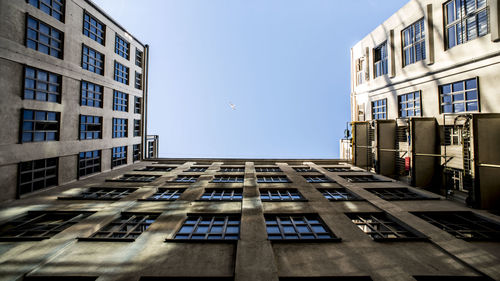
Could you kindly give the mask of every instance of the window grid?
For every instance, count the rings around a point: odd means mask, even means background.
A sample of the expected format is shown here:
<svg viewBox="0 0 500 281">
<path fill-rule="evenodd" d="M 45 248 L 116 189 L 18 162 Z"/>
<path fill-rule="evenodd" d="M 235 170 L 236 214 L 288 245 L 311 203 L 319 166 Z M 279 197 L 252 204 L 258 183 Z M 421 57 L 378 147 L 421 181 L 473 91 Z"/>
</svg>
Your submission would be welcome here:
<svg viewBox="0 0 500 281">
<path fill-rule="evenodd" d="M 19 195 L 21 195 L 32 192 L 48 187 L 53 186 L 58 184 L 58 158 L 46 158 L 48 159 L 43 159 L 24 162 L 19 163 L 19 187 L 18 191 Z"/>
<path fill-rule="evenodd" d="M 197 181 L 199 176 L 178 176 L 174 181 L 174 182 L 185 183 L 193 183 Z"/>
<path fill-rule="evenodd" d="M 26 66 L 25 66 L 24 89 L 24 99 L 38 100 L 41 101 L 56 102 L 60 103 L 61 99 L 61 75 Z"/>
<path fill-rule="evenodd" d="M 245 168 L 243 167 L 221 167 L 219 171 L 220 172 L 244 172 L 245 170 Z"/>
<path fill-rule="evenodd" d="M 290 183 L 291 181 L 285 176 L 258 176 L 257 179 L 257 183 Z"/>
<path fill-rule="evenodd" d="M 143 54 L 144 53 L 137 48 L 136 49 L 135 58 L 135 62 L 136 66 L 138 66 L 142 68 Z"/>
<path fill-rule="evenodd" d="M 408 66 L 406 65 L 412 64 L 418 61 L 425 60 L 426 56 L 425 44 L 425 40 L 424 19 L 422 18 L 408 27 L 402 31 L 403 47 L 403 66 Z"/>
<path fill-rule="evenodd" d="M 100 150 L 96 150 L 94 151 L 80 152 L 79 155 L 78 165 L 79 177 L 85 176 L 91 174 L 96 173 L 101 171 L 101 152 Z"/>
<path fill-rule="evenodd" d="M 387 42 L 385 42 L 380 45 L 374 49 L 374 74 L 375 78 L 384 75 L 388 73 Z"/>
<path fill-rule="evenodd" d="M 123 57 L 128 60 L 129 59 L 129 55 L 130 43 L 121 37 L 117 35 L 115 37 L 115 53 Z"/>
<path fill-rule="evenodd" d="M 84 115 L 80 115 L 80 140 L 93 139 L 98 139 L 102 138 L 102 117 L 96 116 Z"/>
<path fill-rule="evenodd" d="M 300 193 L 297 189 L 261 189 L 260 191 L 260 195 L 261 201 L 304 201 L 305 199 Z"/>
<path fill-rule="evenodd" d="M 90 188 L 82 192 L 75 196 L 67 197 L 59 197 L 59 199 L 64 199 L 85 200 L 108 200 L 112 201 L 119 200 L 129 195 L 138 189 L 136 188 L 107 188 L 93 187 L 95 188 Z"/>
<path fill-rule="evenodd" d="M 349 167 L 325 167 L 324 169 L 330 172 L 349 172 L 353 170 Z"/>
<path fill-rule="evenodd" d="M 330 179 L 323 175 L 305 175 L 303 176 L 306 181 L 310 183 L 330 183 L 334 182 L 334 181 Z"/>
<path fill-rule="evenodd" d="M 446 33 L 445 35 L 448 49 L 458 45 L 485 35 L 489 33 L 489 20 L 488 9 L 486 4 L 486 0 L 452 0 L 444 4 L 446 27 L 445 26 Z"/>
<path fill-rule="evenodd" d="M 368 235 L 375 240 L 388 240 L 409 239 L 422 238 L 402 226 L 398 223 L 391 219 L 384 213 L 351 213 L 347 215 L 355 225 Z"/>
<path fill-rule="evenodd" d="M 315 215 L 265 215 L 266 225 L 269 240 L 286 240 L 295 239 L 305 240 L 324 239 L 338 239 L 328 228 L 320 218 L 319 216 Z"/>
<path fill-rule="evenodd" d="M 193 166 L 191 167 L 187 170 L 184 172 L 204 172 L 206 171 L 208 167 L 197 167 Z"/>
<path fill-rule="evenodd" d="M 372 175 L 342 175 L 340 176 L 350 182 L 356 183 L 369 182 L 381 182 L 386 181 L 377 178 Z"/>
<path fill-rule="evenodd" d="M 113 118 L 113 138 L 124 138 L 128 136 L 128 121 L 127 119 L 117 118 Z"/>
<path fill-rule="evenodd" d="M 372 188 L 370 189 L 365 189 L 368 191 L 372 193 L 385 200 L 391 201 L 392 200 L 419 200 L 434 199 L 429 197 L 416 193 L 412 191 L 407 188 Z"/>
<path fill-rule="evenodd" d="M 420 91 L 404 94 L 398 96 L 399 112 L 399 117 L 406 117 L 421 116 L 421 111 L 420 106 L 421 102 L 420 95 Z"/>
<path fill-rule="evenodd" d="M 135 74 L 135 88 L 138 89 L 142 89 L 142 74 L 136 71 Z"/>
<path fill-rule="evenodd" d="M 282 172 L 282 170 L 278 167 L 256 167 L 255 170 L 257 172 Z"/>
<path fill-rule="evenodd" d="M 85 12 L 84 15 L 83 34 L 103 45 L 105 45 L 105 29 L 106 29 L 105 25 L 89 14 Z"/>
<path fill-rule="evenodd" d="M 112 181 L 129 182 L 151 182 L 155 180 L 161 176 L 157 175 L 153 175 L 135 174 L 125 174 L 117 178 L 112 180 Z"/>
<path fill-rule="evenodd" d="M 471 112 L 479 111 L 479 105 L 478 82 L 476 78 L 456 82 L 439 86 L 440 100 L 440 105 L 441 113 L 448 113 Z"/>
<path fill-rule="evenodd" d="M 23 109 L 21 113 L 22 115 L 22 142 L 35 142 L 50 141 L 54 141 L 58 140 L 59 136 L 59 113 L 57 112 L 39 111 Z"/>
<path fill-rule="evenodd" d="M 140 159 L 140 144 L 134 144 L 133 147 L 133 161 L 139 161 Z"/>
<path fill-rule="evenodd" d="M 189 215 L 177 233 L 174 239 L 187 240 L 239 240 L 240 222 L 240 217 L 231 215 Z"/>
<path fill-rule="evenodd" d="M 243 193 L 242 189 L 206 189 L 202 196 L 201 196 L 200 200 L 207 201 L 241 201 L 243 196 L 242 193 Z"/>
<path fill-rule="evenodd" d="M 293 169 L 297 172 L 316 172 L 318 171 L 314 169 L 309 167 L 293 167 Z"/>
<path fill-rule="evenodd" d="M 372 101 L 372 120 L 383 120 L 387 119 L 387 99 L 379 99 L 381 100 Z"/>
<path fill-rule="evenodd" d="M 185 190 L 185 189 L 164 188 L 158 188 L 156 192 L 151 196 L 146 199 L 146 200 L 151 201 L 172 201 L 177 200 L 180 196 Z"/>
<path fill-rule="evenodd" d="M 122 165 L 127 164 L 127 148 L 126 146 L 122 146 L 120 147 L 113 147 L 112 150 L 112 162 L 111 164 L 112 168 L 118 166 Z"/>
<path fill-rule="evenodd" d="M 128 112 L 128 103 L 129 95 L 125 93 L 124 93 L 114 90 L 113 93 L 114 93 L 113 104 L 113 110 L 117 111 L 121 111 Z"/>
<path fill-rule="evenodd" d="M 125 84 L 128 85 L 129 83 L 129 68 L 115 61 L 114 66 L 115 67 L 114 72 L 114 80 Z"/>
<path fill-rule="evenodd" d="M 212 181 L 214 183 L 243 183 L 244 181 L 244 177 L 242 176 L 215 176 Z"/>
<path fill-rule="evenodd" d="M 141 136 L 141 123 L 139 119 L 134 119 L 134 137 Z"/>
<path fill-rule="evenodd" d="M 104 75 L 104 55 L 101 53 L 85 45 L 83 45 L 82 52 L 82 68 L 89 71 L 100 75 Z"/>
<path fill-rule="evenodd" d="M 85 81 L 81 81 L 81 105 L 84 106 L 88 106 L 102 108 L 103 106 L 103 86 L 98 85 L 90 82 Z"/>
<path fill-rule="evenodd" d="M 175 167 L 171 167 L 153 166 L 148 166 L 140 170 L 143 171 L 161 172 L 169 172 L 176 168 Z"/>
<path fill-rule="evenodd" d="M 64 0 L 29 0 L 28 3 L 44 12 L 49 15 L 62 22 L 64 21 Z"/>
<path fill-rule="evenodd" d="M 27 23 L 26 36 L 26 43 L 27 47 L 38 51 L 54 57 L 62 59 L 63 55 L 63 32 L 60 31 L 28 15 Z"/>
<path fill-rule="evenodd" d="M 345 188 L 330 188 L 326 189 L 318 189 L 323 195 L 325 198 L 331 201 L 357 201 L 362 200 L 362 199 L 349 191 Z"/>
<path fill-rule="evenodd" d="M 130 213 L 126 214 L 122 214 L 121 216 L 102 228 L 97 232 L 91 236 L 91 238 L 108 239 L 135 239 L 141 234 L 149 228 L 152 223 L 156 220 L 159 215 L 157 214 L 149 214 Z"/>
<path fill-rule="evenodd" d="M 134 113 L 139 114 L 141 113 L 141 107 L 142 99 L 140 97 L 134 96 Z"/>
</svg>

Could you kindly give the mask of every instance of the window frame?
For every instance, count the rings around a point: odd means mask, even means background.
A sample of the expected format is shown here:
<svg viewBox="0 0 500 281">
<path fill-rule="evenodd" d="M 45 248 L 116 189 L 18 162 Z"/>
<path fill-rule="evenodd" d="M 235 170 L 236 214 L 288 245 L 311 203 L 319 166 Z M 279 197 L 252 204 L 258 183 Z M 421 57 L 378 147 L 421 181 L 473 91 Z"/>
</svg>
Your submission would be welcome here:
<svg viewBox="0 0 500 281">
<path fill-rule="evenodd" d="M 117 201 L 122 199 L 128 196 L 138 190 L 138 188 L 120 187 L 90 187 L 83 190 L 77 194 L 72 196 L 61 196 L 56 199 L 61 200 L 87 200 L 108 201 Z"/>
<path fill-rule="evenodd" d="M 182 188 L 166 187 L 168 188 L 162 187 L 160 187 L 156 189 L 155 193 L 148 197 L 143 199 L 139 199 L 138 201 L 174 201 L 178 200 L 183 193 L 186 189 L 187 188 Z M 166 196 L 169 198 L 164 198 L 162 197 Z M 154 198 L 157 197 L 159 198 Z"/>
<path fill-rule="evenodd" d="M 134 87 L 139 90 L 142 90 L 142 73 L 135 71 L 135 78 Z"/>
<path fill-rule="evenodd" d="M 364 201 L 366 200 L 359 196 L 348 189 L 344 187 L 336 187 L 334 188 L 317 188 L 318 191 L 321 192 L 325 199 L 326 199 L 332 202 L 341 201 Z M 337 199 L 335 198 L 340 197 L 342 198 Z M 336 193 L 332 193 L 333 190 Z M 332 197 L 330 198 L 326 197 L 328 196 Z"/>
<path fill-rule="evenodd" d="M 82 69 L 86 70 L 92 73 L 103 76 L 105 75 L 105 55 L 90 47 L 82 43 L 82 48 L 81 65 Z M 96 63 L 92 64 L 90 64 L 91 59 L 96 62 L 100 62 L 101 62 L 102 66 L 103 67 L 98 67 Z M 95 56 L 91 57 L 90 54 L 92 50 L 95 54 Z M 85 49 L 89 50 L 88 51 L 87 54 L 85 53 Z M 94 67 L 94 71 L 91 70 L 90 67 Z M 85 57 L 87 57 L 87 62 L 85 62 Z M 98 57 L 99 55 L 101 58 L 100 60 Z M 86 67 L 84 66 L 87 65 Z"/>
<path fill-rule="evenodd" d="M 92 150 L 94 151 L 89 151 L 81 152 L 78 155 L 77 165 L 78 173 L 78 179 L 82 178 L 83 177 L 97 173 L 100 173 L 102 170 L 102 151 L 100 150 Z M 86 153 L 90 152 L 93 154 L 96 152 L 98 153 L 98 158 L 93 155 L 90 159 L 86 157 Z M 90 166 L 86 164 L 82 167 L 82 162 L 86 163 L 91 160 L 93 162 Z M 90 169 L 93 171 L 89 173 L 88 173 L 86 169 Z M 98 159 L 99 163 L 97 165 L 94 161 Z M 83 175 L 82 173 L 82 169 L 86 171 Z M 84 154 L 84 158 L 81 157 L 82 153 Z"/>
<path fill-rule="evenodd" d="M 266 232 L 268 241 L 275 242 L 340 242 L 341 238 L 336 235 L 324 221 L 319 214 L 315 213 L 265 213 L 264 216 L 266 227 Z M 289 232 L 285 231 L 284 225 L 281 221 L 284 218 L 288 219 L 291 223 L 286 225 L 292 226 L 294 232 Z M 313 226 L 321 226 L 326 232 L 315 232 Z M 299 227 L 305 227 L 311 232 L 303 232 L 299 231 Z M 278 232 L 270 232 L 269 227 L 278 227 Z M 305 233 L 315 238 L 300 238 L 306 235 L 301 233 Z M 286 238 L 286 234 L 298 236 L 296 238 Z M 306 223 L 297 225 L 299 219 Z M 331 236 L 328 238 L 324 237 L 320 237 L 320 235 L 327 236 Z M 270 223 L 270 221 L 274 221 L 277 223 Z M 318 221 L 313 223 L 308 221 Z M 278 239 L 273 239 L 270 237 L 275 237 Z"/>
<path fill-rule="evenodd" d="M 423 91 L 420 90 L 416 91 L 402 94 L 397 96 L 398 102 L 398 117 L 400 118 L 421 117 L 422 115 L 422 92 Z M 413 94 L 413 99 L 409 100 L 408 97 Z M 414 114 L 410 116 L 407 112 L 411 111 Z M 406 116 L 403 116 L 402 111 L 406 112 Z M 405 108 L 403 110 L 402 104 L 405 104 Z M 410 103 L 412 106 L 410 109 L 408 106 Z M 417 116 L 416 113 L 418 110 L 419 114 Z M 417 108 L 416 104 L 418 101 L 418 106 Z M 418 100 L 417 100 L 416 95 L 418 95 Z M 403 102 L 403 96 L 405 100 Z"/>
<path fill-rule="evenodd" d="M 240 239 L 241 229 L 241 214 L 225 213 L 221 213 L 215 214 L 211 213 L 201 214 L 188 213 L 186 218 L 171 239 L 166 239 L 165 242 L 230 242 L 235 243 Z M 221 226 L 222 224 L 221 232 L 216 232 L 212 233 L 208 230 L 212 230 L 212 226 Z M 237 227 L 238 231 L 235 233 L 227 233 L 228 227 Z M 215 223 L 215 218 L 224 218 L 224 224 Z M 200 225 L 207 228 L 205 232 L 198 232 L 198 228 Z M 188 232 L 181 232 L 184 227 L 189 227 L 192 226 L 192 230 Z M 221 236 L 221 239 L 208 239 L 210 235 Z M 193 235 L 204 236 L 202 239 L 192 239 Z M 210 224 L 200 223 L 203 221 L 207 221 L 210 220 Z M 235 237 L 237 239 L 226 239 L 227 236 Z M 182 236 L 186 238 L 176 238 L 179 236 Z M 191 222 L 190 223 L 186 225 L 187 222 Z M 237 223 L 233 222 L 237 221 Z"/>
<path fill-rule="evenodd" d="M 263 202 L 307 202 L 308 200 L 302 195 L 298 189 L 294 188 L 288 188 L 284 189 L 280 188 L 259 188 L 260 200 Z M 277 196 L 280 199 L 272 199 Z M 294 199 L 294 196 L 298 196 L 299 198 Z M 269 197 L 267 198 L 262 198 L 264 193 L 264 197 Z"/>
<path fill-rule="evenodd" d="M 162 213 L 149 212 L 151 213 L 139 212 L 121 212 L 120 215 L 105 225 L 88 237 L 81 237 L 77 239 L 81 241 L 86 241 L 119 242 L 134 242 L 140 235 L 149 230 L 150 226 L 155 223 L 158 219 Z M 140 217 L 139 222 L 133 223 L 134 227 L 129 230 L 125 231 L 112 231 L 113 229 L 112 225 L 121 225 L 116 229 L 123 229 L 123 227 L 131 224 L 130 221 L 133 221 L 136 217 Z M 110 237 L 118 233 L 124 233 L 124 237 Z M 95 237 L 103 233 L 107 233 L 107 237 Z M 142 228 L 140 227 L 145 225 L 145 229 L 138 232 L 134 230 Z M 130 235 L 138 235 L 134 237 L 126 237 Z M 105 231 L 106 227 L 111 229 L 109 231 Z M 154 221 L 147 223 L 148 219 Z"/>
<path fill-rule="evenodd" d="M 112 137 L 113 139 L 120 138 L 128 138 L 128 119 L 126 118 L 117 118 L 113 117 L 112 120 L 113 124 L 112 129 Z"/>
<path fill-rule="evenodd" d="M 381 98 L 383 99 L 373 100 L 371 102 L 371 114 L 372 120 L 387 120 L 388 118 L 388 109 L 387 98 Z M 383 118 L 378 118 L 379 115 L 383 115 L 385 117 Z M 377 109 L 376 113 L 375 110 L 375 109 Z M 378 103 L 382 103 L 381 105 Z M 382 110 L 384 111 L 379 111 Z"/>
<path fill-rule="evenodd" d="M 403 68 L 407 66 L 418 62 L 419 61 L 425 61 L 427 58 L 427 49 L 425 41 L 426 35 L 425 19 L 426 18 L 422 17 L 403 29 L 401 32 L 401 43 L 402 65 Z M 419 33 L 423 33 L 423 37 L 421 36 L 417 43 L 416 38 L 415 26 L 418 22 L 421 28 Z M 423 46 L 423 52 L 421 52 L 421 58 L 417 60 L 416 47 L 417 45 Z M 411 30 L 411 35 L 409 39 L 410 41 L 406 47 L 405 44 L 405 31 Z M 406 62 L 406 53 L 405 53 L 407 49 L 409 49 L 412 56 L 407 64 Z"/>
<path fill-rule="evenodd" d="M 85 106 L 99 108 L 104 108 L 104 86 L 97 84 L 85 80 L 81 80 L 80 87 L 80 106 Z M 89 98 L 92 100 L 93 105 L 88 105 L 89 97 L 88 98 L 89 92 L 93 95 L 93 98 Z M 94 88 L 94 90 L 89 90 L 89 85 L 92 84 Z M 102 90 L 99 92 L 95 91 L 96 86 L 100 88 Z M 99 101 L 100 105 L 101 106 L 95 106 L 96 101 Z M 96 95 L 100 95 L 100 99 L 96 98 Z M 86 96 L 84 98 L 84 92 L 86 92 Z M 84 99 L 86 100 L 85 104 L 83 103 Z M 86 88 L 84 88 L 84 84 L 86 84 Z"/>
<path fill-rule="evenodd" d="M 113 77 L 114 81 L 125 84 L 125 85 L 129 85 L 130 79 L 130 68 L 120 63 L 116 60 L 114 60 L 114 73 Z"/>
<path fill-rule="evenodd" d="M 113 90 L 113 111 L 129 112 L 129 94 L 117 90 Z"/>
<path fill-rule="evenodd" d="M 128 155 L 127 146 L 120 146 L 116 147 L 112 147 L 111 150 L 111 169 L 112 169 L 119 166 L 126 165 L 128 162 L 128 158 L 127 160 Z M 119 156 L 121 157 L 116 157 Z"/>
<path fill-rule="evenodd" d="M 141 68 L 142 68 L 144 53 L 145 52 L 141 51 L 136 47 L 135 60 L 135 65 Z M 140 53 L 140 57 L 139 55 Z"/>
<path fill-rule="evenodd" d="M 57 186 L 59 183 L 59 157 L 54 157 L 50 158 L 39 159 L 21 162 L 18 163 L 18 177 L 16 193 L 18 200 L 23 194 L 28 194 L 54 186 Z M 21 193 L 21 187 L 27 184 L 31 185 L 30 186 L 30 191 Z M 21 175 L 31 173 L 31 181 L 24 181 Z M 34 184 L 41 180 L 44 182 L 43 187 L 37 188 L 35 190 Z M 36 161 L 44 161 L 45 163 L 43 168 L 36 168 Z M 22 165 L 31 162 L 31 169 L 23 170 Z M 36 172 L 40 172 L 44 170 L 44 176 L 42 177 L 35 178 Z M 47 185 L 47 181 L 52 179 L 55 178 L 55 183 L 51 183 L 50 185 Z M 54 170 L 54 174 L 47 175 L 47 170 Z M 47 166 L 49 161 L 55 161 L 55 165 Z"/>
<path fill-rule="evenodd" d="M 257 178 L 257 183 L 267 184 L 280 183 L 292 183 L 292 181 L 285 175 L 258 175 Z M 280 180 L 276 181 L 272 178 L 276 178 Z M 266 179 L 269 178 L 271 179 Z"/>
<path fill-rule="evenodd" d="M 106 25 L 91 14 L 86 10 L 84 9 L 83 17 L 82 30 L 82 34 L 87 37 L 94 41 L 95 41 L 103 46 L 105 46 L 106 40 Z M 91 38 L 90 33 L 93 33 L 89 28 L 88 31 L 89 35 L 85 35 L 85 25 L 86 21 L 85 19 L 85 15 L 89 15 L 89 27 L 91 27 L 92 26 L 91 21 L 92 19 L 102 26 L 102 29 L 98 29 L 98 25 L 94 26 L 97 30 L 101 30 L 102 32 L 102 43 L 97 40 Z M 94 34 L 97 37 L 101 38 L 99 35 L 94 33 Z"/>
<path fill-rule="evenodd" d="M 456 46 L 461 45 L 484 36 L 491 32 L 489 6 L 486 0 L 484 0 L 484 7 L 477 9 L 478 0 L 474 0 L 474 10 L 470 13 L 467 12 L 466 2 L 462 0 L 463 7 L 456 8 L 456 0 L 450 0 L 442 4 L 443 16 L 443 23 L 445 51 L 450 49 Z M 479 23 L 478 19 L 483 10 L 486 14 L 486 33 L 479 35 Z M 474 29 L 476 34 L 474 38 L 469 39 L 468 28 L 468 22 L 470 18 L 474 18 Z M 449 21 L 448 9 L 448 5 L 453 3 L 453 17 L 456 19 L 450 23 Z M 450 40 L 449 29 L 453 27 L 454 33 L 454 45 L 450 47 Z M 457 26 L 460 26 L 460 31 L 458 30 Z M 462 15 L 464 11 L 467 15 Z M 457 16 L 457 9 L 459 15 Z"/>
<path fill-rule="evenodd" d="M 126 60 L 130 60 L 130 46 L 131 46 L 130 42 L 129 42 L 119 35 L 115 33 L 115 45 L 114 52 L 120 56 L 126 59 Z M 122 50 L 123 48 L 125 51 L 126 49 L 126 53 Z"/>
<path fill-rule="evenodd" d="M 373 49 L 373 66 L 374 72 L 373 70 L 374 79 L 388 74 L 388 55 L 387 40 L 386 40 L 374 48 Z M 380 52 L 380 60 L 376 61 L 377 53 L 378 52 Z M 380 68 L 380 74 L 379 71 L 379 65 L 381 65 Z M 385 53 L 385 57 L 381 56 Z"/>
<path fill-rule="evenodd" d="M 197 201 L 211 201 L 232 202 L 241 202 L 243 198 L 243 188 L 205 188 L 204 192 Z"/>
<path fill-rule="evenodd" d="M 19 143 L 34 143 L 54 141 L 59 141 L 60 135 L 60 119 L 61 113 L 59 112 L 49 111 L 30 109 L 21 108 L 20 128 L 19 133 Z M 24 123 L 27 122 L 32 122 L 32 130 L 27 130 L 31 135 L 31 141 L 25 141 L 23 135 L 25 134 Z M 57 124 L 57 130 L 37 130 L 36 127 L 39 123 L 45 124 L 39 126 L 45 126 L 48 124 Z M 44 140 L 39 141 L 35 141 L 35 134 L 38 133 L 43 132 L 44 136 Z M 33 114 L 32 120 L 25 120 L 25 112 L 30 110 Z M 36 113 L 43 112 L 46 116 L 44 120 L 37 120 Z M 47 133 L 55 133 L 55 140 L 47 140 Z M 48 120 L 49 113 L 55 113 L 55 120 Z"/>
<path fill-rule="evenodd" d="M 102 139 L 103 121 L 103 117 L 101 116 L 86 115 L 80 114 L 79 117 L 79 140 L 89 140 Z M 89 130 L 88 127 L 89 125 L 98 126 L 100 130 Z M 88 120 L 90 116 L 94 120 L 98 119 L 98 123 L 88 123 Z M 92 138 L 87 138 L 87 134 L 90 132 L 92 134 Z M 98 133 L 98 137 L 94 137 L 94 133 Z M 82 134 L 86 134 L 84 138 L 82 138 Z M 82 123 L 83 119 L 85 119 L 85 123 Z M 81 131 L 84 126 L 85 130 Z"/>
<path fill-rule="evenodd" d="M 64 60 L 64 38 L 65 40 L 64 32 L 32 16 L 28 13 L 26 13 L 25 28 L 25 43 L 24 45 L 28 48 L 36 51 L 59 59 Z M 48 37 L 49 43 L 43 43 L 39 40 L 41 31 L 40 28 L 40 24 L 47 26 L 50 34 L 42 33 Z M 37 39 L 33 39 L 29 37 L 28 32 L 30 29 L 36 33 Z M 28 25 L 31 18 L 33 20 L 36 22 L 37 28 L 36 30 Z M 48 48 L 48 53 L 41 51 L 39 47 L 40 43 Z M 52 40 L 54 40 L 60 44 L 59 48 L 52 47 Z M 61 35 L 59 39 L 52 36 L 54 30 Z M 52 48 L 60 54 L 57 56 L 52 55 L 51 52 Z M 29 41 L 35 42 L 35 48 L 29 47 Z"/>
<path fill-rule="evenodd" d="M 23 89 L 22 100 L 30 100 L 46 102 L 53 102 L 61 104 L 62 102 L 62 75 L 30 66 L 24 64 L 23 71 Z M 40 80 L 38 77 L 39 72 L 45 72 L 48 80 Z M 26 83 L 27 79 L 34 81 L 34 88 L 27 88 Z M 38 99 L 37 96 L 38 92 L 43 92 L 46 96 L 45 100 Z M 34 77 L 29 77 L 25 74 L 27 74 L 28 68 L 34 71 Z M 33 91 L 33 98 L 26 98 L 26 91 Z M 38 84 L 41 83 L 46 84 L 46 90 L 38 89 Z M 56 95 L 56 101 L 50 101 L 49 99 L 50 95 Z M 49 90 L 51 85 L 57 87 L 57 91 L 55 92 Z M 56 76 L 58 82 L 51 82 L 51 76 Z"/>
<path fill-rule="evenodd" d="M 26 4 L 27 3 L 59 21 L 63 23 L 65 23 L 65 13 L 66 5 L 65 0 L 51 0 L 50 2 L 50 6 L 48 6 L 40 0 L 33 0 L 37 2 L 37 5 L 34 5 L 34 3 L 32 3 L 32 0 L 26 0 Z M 53 8 L 53 2 L 55 2 L 61 6 L 61 12 L 60 12 Z M 46 6 L 50 9 L 50 13 L 49 13 L 41 8 L 41 4 Z M 59 19 L 53 16 L 54 11 L 58 14 L 60 14 L 61 18 Z"/>
<path fill-rule="evenodd" d="M 365 190 L 382 199 L 388 201 L 405 201 L 426 200 L 439 200 L 439 197 L 433 197 L 422 194 L 405 187 L 390 187 L 386 188 L 365 188 Z"/>
<path fill-rule="evenodd" d="M 439 114 L 460 114 L 469 112 L 476 113 L 481 113 L 481 106 L 479 81 L 479 77 L 475 76 L 477 77 L 452 82 L 440 85 L 438 85 L 438 98 Z M 477 104 L 477 110 L 467 111 L 467 103 L 474 103 L 475 101 Z M 470 89 L 466 89 L 467 85 L 467 81 L 472 81 L 470 80 L 475 80 L 476 88 Z M 467 93 L 475 91 L 477 96 L 476 99 L 467 100 Z M 454 112 L 455 108 L 454 105 L 462 103 L 464 110 L 462 111 Z M 453 91 L 456 83 L 461 83 L 463 88 L 458 91 Z M 456 102 L 454 100 L 454 95 L 460 95 L 463 94 L 463 99 Z M 444 112 L 443 107 L 448 105 L 451 105 L 452 111 L 450 112 Z M 445 96 L 450 96 L 451 102 L 442 103 Z M 448 86 L 450 87 L 450 92 L 445 94 L 443 92 L 443 88 Z"/>
</svg>

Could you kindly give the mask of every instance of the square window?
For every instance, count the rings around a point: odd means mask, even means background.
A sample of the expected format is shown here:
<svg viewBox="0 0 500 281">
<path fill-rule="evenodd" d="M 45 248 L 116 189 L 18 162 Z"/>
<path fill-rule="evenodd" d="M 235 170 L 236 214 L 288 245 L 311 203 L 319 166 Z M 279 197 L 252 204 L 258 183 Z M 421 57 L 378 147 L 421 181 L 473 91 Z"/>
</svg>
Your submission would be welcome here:
<svg viewBox="0 0 500 281">
<path fill-rule="evenodd" d="M 377 241 L 391 240 L 391 241 L 395 240 L 422 239 L 424 237 L 415 231 L 401 225 L 384 213 L 348 213 L 347 215 L 356 226 L 372 238 Z"/>
<path fill-rule="evenodd" d="M 127 241 L 133 241 L 149 228 L 152 223 L 158 218 L 159 214 L 151 213 L 146 214 L 142 213 L 122 213 L 121 216 L 102 228 L 90 237 L 84 240 L 97 240 L 108 241 L 119 240 L 123 239 Z"/>
<path fill-rule="evenodd" d="M 243 191 L 240 187 L 239 189 L 206 189 L 202 196 L 201 196 L 200 200 L 205 201 L 241 201 L 243 196 L 243 194 L 242 196 Z"/>
<path fill-rule="evenodd" d="M 396 200 L 419 200 L 440 199 L 437 197 L 429 197 L 412 191 L 407 188 L 368 188 L 366 190 L 372 193 L 385 200 L 391 201 Z"/>
<path fill-rule="evenodd" d="M 329 188 L 327 189 L 318 189 L 323 195 L 325 198 L 331 201 L 355 201 L 364 200 L 345 188 Z"/>
<path fill-rule="evenodd" d="M 103 45 L 105 45 L 105 34 L 106 26 L 99 21 L 97 19 L 86 12 L 85 11 L 84 15 L 83 34 L 88 37 Z"/>
<path fill-rule="evenodd" d="M 301 215 L 303 214 L 283 215 L 270 215 L 265 215 L 266 225 L 269 240 L 294 240 L 298 239 L 303 240 L 313 240 L 324 239 L 340 241 L 340 238 L 336 237 L 322 221 L 318 215 L 313 214 Z"/>
<path fill-rule="evenodd" d="M 175 188 L 158 188 L 156 192 L 151 196 L 146 199 L 140 201 L 176 201 L 185 190 L 183 187 L 183 189 Z"/>
<path fill-rule="evenodd" d="M 63 50 L 64 34 L 60 31 L 39 20 L 34 18 L 30 16 L 27 16 L 28 25 L 26 27 L 26 45 L 27 47 L 38 51 L 57 58 L 62 59 L 63 57 Z"/>
<path fill-rule="evenodd" d="M 305 201 L 305 199 L 300 192 L 296 189 L 260 189 L 260 197 L 262 201 L 274 201 L 278 202 L 291 201 Z"/>
<path fill-rule="evenodd" d="M 179 240 L 239 240 L 240 224 L 240 217 L 236 215 L 226 215 L 220 214 L 216 215 L 205 214 L 201 215 L 189 215 L 183 225 L 176 234 L 174 239 Z"/>
<path fill-rule="evenodd" d="M 68 197 L 58 197 L 58 199 L 84 200 L 105 200 L 114 201 L 119 200 L 129 195 L 138 189 L 136 188 L 102 188 L 96 187 L 98 188 L 90 188 L 82 192 L 77 195 Z"/>
</svg>

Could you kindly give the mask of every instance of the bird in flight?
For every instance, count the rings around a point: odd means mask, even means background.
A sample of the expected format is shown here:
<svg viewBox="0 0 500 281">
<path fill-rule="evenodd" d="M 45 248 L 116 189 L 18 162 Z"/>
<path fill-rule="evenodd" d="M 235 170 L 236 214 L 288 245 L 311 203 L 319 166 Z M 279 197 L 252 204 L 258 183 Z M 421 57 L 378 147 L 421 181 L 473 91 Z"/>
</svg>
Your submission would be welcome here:
<svg viewBox="0 0 500 281">
<path fill-rule="evenodd" d="M 229 104 L 232 110 L 236 110 L 236 106 L 232 103 L 230 102 Z"/>
</svg>

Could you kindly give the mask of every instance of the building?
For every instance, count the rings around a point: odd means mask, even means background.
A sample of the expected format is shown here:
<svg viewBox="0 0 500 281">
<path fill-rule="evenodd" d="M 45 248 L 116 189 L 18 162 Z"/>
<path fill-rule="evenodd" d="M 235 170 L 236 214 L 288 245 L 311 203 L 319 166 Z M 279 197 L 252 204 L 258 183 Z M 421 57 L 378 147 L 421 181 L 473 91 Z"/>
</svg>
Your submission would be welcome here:
<svg viewBox="0 0 500 281">
<path fill-rule="evenodd" d="M 148 135 L 147 138 L 147 157 L 144 158 L 158 158 L 159 152 L 159 135 Z"/>
<path fill-rule="evenodd" d="M 0 133 L 0 201 L 10 200 L 24 196 L 52 186 L 56 186 L 131 163 L 142 158 L 146 133 L 145 119 L 147 107 L 148 47 L 135 38 L 90 0 L 34 0 L 20 1 L 0 0 L 0 79 L 2 102 L 0 117 L 3 123 Z"/>
<path fill-rule="evenodd" d="M 500 142 L 500 97 L 497 92 L 500 87 L 500 5 L 498 0 L 447 1 L 431 0 L 412 0 L 351 48 L 351 116 L 353 136 L 353 163 L 357 165 L 449 197 L 468 205 L 486 209 L 500 208 L 500 183 L 496 179 L 500 166 L 500 153 L 497 147 Z"/>
<path fill-rule="evenodd" d="M 500 218 L 483 210 L 472 210 L 456 202 L 335 160 L 274 159 L 156 159 L 136 163 L 130 166 L 27 196 L 21 199 L 2 204 L 0 211 L 0 280 L 253 280 L 413 280 L 500 280 Z"/>
</svg>

